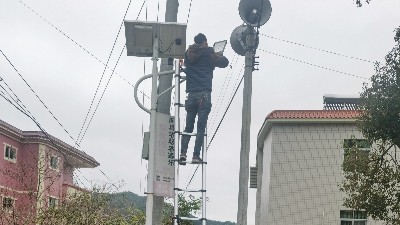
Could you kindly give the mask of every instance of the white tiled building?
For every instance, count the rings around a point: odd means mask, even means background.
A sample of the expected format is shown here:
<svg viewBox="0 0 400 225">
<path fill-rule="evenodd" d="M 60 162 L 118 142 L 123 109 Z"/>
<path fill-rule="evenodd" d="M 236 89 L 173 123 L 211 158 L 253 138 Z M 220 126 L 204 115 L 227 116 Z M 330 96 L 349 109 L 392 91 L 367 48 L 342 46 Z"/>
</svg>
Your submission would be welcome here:
<svg viewBox="0 0 400 225">
<path fill-rule="evenodd" d="M 344 193 L 339 191 L 339 184 L 343 178 L 341 167 L 344 155 L 343 144 L 345 139 L 363 139 L 361 133 L 356 130 L 355 119 L 359 112 L 355 110 L 284 110 L 271 112 L 267 117 L 258 135 L 257 144 L 257 190 L 256 225 L 373 225 L 384 224 L 365 217 L 365 212 L 357 212 L 343 206 Z"/>
</svg>

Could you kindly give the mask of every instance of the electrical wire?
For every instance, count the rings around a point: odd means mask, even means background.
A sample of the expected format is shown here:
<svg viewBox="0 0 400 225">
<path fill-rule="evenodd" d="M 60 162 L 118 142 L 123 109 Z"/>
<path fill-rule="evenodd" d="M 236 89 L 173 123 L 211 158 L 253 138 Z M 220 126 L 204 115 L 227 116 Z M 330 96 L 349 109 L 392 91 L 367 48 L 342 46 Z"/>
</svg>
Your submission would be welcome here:
<svg viewBox="0 0 400 225">
<path fill-rule="evenodd" d="M 188 24 L 191 11 L 192 4 L 193 0 L 191 0 L 190 3 L 188 12 L 186 24 Z"/>
<path fill-rule="evenodd" d="M 36 125 L 42 132 L 57 151 L 63 156 L 66 163 L 71 165 L 73 164 L 69 162 L 68 158 L 64 152 L 59 149 L 57 145 L 54 141 L 55 138 L 53 137 L 49 134 L 47 132 L 40 124 L 32 114 L 22 102 L 15 93 L 5 81 L 1 77 L 0 81 L 2 81 L 16 98 L 15 100 L 8 91 L 0 84 L 0 95 L 2 97 L 8 102 L 25 115 L 33 121 Z M 82 173 L 79 168 L 76 169 L 86 181 L 90 183 L 90 182 Z M 112 181 L 100 168 L 98 168 L 101 173 L 109 180 Z M 119 188 L 112 182 L 111 183 L 112 187 L 113 185 L 119 192 Z M 11 98 L 11 99 L 7 98 L 5 95 L 4 90 Z M 80 151 L 87 155 L 89 155 L 87 153 L 81 150 L 78 151 Z M 86 188 L 84 184 L 81 182 L 85 188 Z M 125 195 L 125 199 L 128 200 L 126 197 Z M 79 180 L 78 176 L 76 178 Z M 1 90 L 2 88 L 4 91 Z"/>
<path fill-rule="evenodd" d="M 361 61 L 370 63 L 374 63 L 372 61 L 356 57 L 344 55 L 344 54 L 339 53 L 331 51 L 318 48 L 309 46 L 299 43 L 282 39 L 280 38 L 275 37 L 263 34 L 260 34 L 260 35 L 268 38 L 277 40 L 279 41 L 288 43 L 296 45 L 307 48 L 320 51 L 327 53 L 336 55 L 344 57 Z"/>
<path fill-rule="evenodd" d="M 16 104 L 15 104 L 9 99 L 8 99 L 3 95 L 2 97 L 16 108 L 27 116 L 40 128 L 42 127 L 35 117 L 33 115 L 23 103 L 7 83 L 4 79 L 0 79 L 0 81 L 4 81 L 3 82 L 13 95 L 14 95 L 15 99 L 14 99 L 8 91 L 0 84 L 0 88 L 4 90 L 7 94 Z M 56 149 L 63 155 L 66 160 L 67 163 L 69 163 L 68 160 L 69 159 L 65 157 L 65 153 L 64 153 L 59 149 L 55 146 Z M 46 135 L 48 133 L 43 129 L 41 129 L 42 131 L 50 141 L 49 135 Z M 88 181 L 88 180 L 82 173 L 82 177 L 86 180 Z M 79 151 L 81 151 L 87 155 L 89 155 L 87 153 L 81 150 Z M 81 172 L 79 171 L 81 170 L 77 169 L 78 172 Z M 4 94 L 4 92 L 0 90 L 3 94 Z M 51 144 L 55 145 L 54 143 Z"/>
<path fill-rule="evenodd" d="M 244 75 L 243 75 L 233 94 L 229 103 L 218 125 L 210 141 L 207 146 L 207 152 L 210 150 L 208 150 L 212 143 L 226 115 L 230 107 L 232 102 L 235 97 L 240 86 L 243 81 Z M 193 180 L 194 177 L 196 173 L 197 172 L 200 165 L 198 165 L 195 170 L 195 171 L 192 176 L 190 180 L 186 186 L 186 190 L 187 189 Z"/>
<path fill-rule="evenodd" d="M 34 10 L 28 6 L 28 5 L 23 2 L 19 0 L 19 2 L 39 17 L 48 24 L 59 32 L 70 40 L 76 45 L 82 49 L 91 56 L 104 65 L 108 68 L 110 68 L 109 67 L 93 54 L 81 45 L 79 44 L 70 37 L 65 33 L 58 28 L 43 17 Z M 130 85 L 133 87 L 135 86 L 131 84 L 131 83 L 124 78 L 118 74 L 117 75 Z M 144 0 L 144 1 L 138 14 L 137 18 L 137 20 L 142 10 L 143 6 L 146 1 L 147 0 Z M 140 92 L 149 99 L 151 98 L 143 92 L 139 90 L 139 92 Z M 75 140 L 70 136 L 75 142 L 75 144 L 77 144 Z M 113 74 L 115 71 L 112 70 Z M 131 2 L 132 1 L 130 1 L 129 6 Z M 110 178 L 106 176 L 108 179 Z M 100 171 L 103 173 L 105 172 Z"/>
<path fill-rule="evenodd" d="M 100 80 L 98 84 L 94 95 L 92 100 L 88 111 L 86 115 L 77 138 L 78 142 L 81 143 L 83 138 L 82 138 L 79 140 L 81 133 L 83 129 L 86 124 L 86 122 L 91 110 L 96 97 L 100 86 L 102 82 L 106 69 L 111 57 L 115 47 L 117 41 L 123 25 L 124 24 L 124 20 L 126 17 L 128 11 L 131 4 L 132 0 L 130 0 L 125 12 L 124 16 L 118 31 L 117 35 L 115 39 L 110 53 L 107 60 L 106 65 L 101 76 Z M 86 127 L 85 134 L 87 129 Z M 94 113 L 93 114 L 94 116 Z"/>
<path fill-rule="evenodd" d="M 210 119 L 211 123 L 210 130 L 212 130 L 214 126 L 215 122 L 217 118 L 217 115 L 219 115 L 220 110 L 222 107 L 222 102 L 224 102 L 227 90 L 231 80 L 233 72 L 233 68 L 235 68 L 238 60 L 239 58 L 237 54 L 235 54 L 233 61 L 233 66 L 230 66 L 225 77 L 225 79 L 220 90 L 216 103 L 217 108 L 214 110 L 212 111 L 214 112 L 211 117 Z"/>
<path fill-rule="evenodd" d="M 338 73 L 345 75 L 350 76 L 361 79 L 368 80 L 367 78 L 352 74 L 345 72 L 344 72 L 334 69 L 323 66 L 321 66 L 311 63 L 307 62 L 297 59 L 289 57 L 272 52 L 261 49 L 259 49 L 260 51 L 277 56 L 288 59 L 301 63 L 312 66 L 323 69 Z"/>
<path fill-rule="evenodd" d="M 114 73 L 112 73 L 109 78 L 105 87 L 98 102 L 94 111 L 82 136 L 79 142 L 80 145 L 82 141 L 93 119 L 96 113 L 101 101 L 102 101 L 104 95 L 107 89 L 111 79 L 112 78 Z M 119 62 L 123 52 L 124 52 L 126 46 L 124 46 L 115 65 L 114 69 L 114 71 L 117 66 Z"/>
<path fill-rule="evenodd" d="M 145 4 L 147 1 L 148 0 L 144 0 L 142 4 L 138 14 L 136 18 L 137 21 L 139 17 Z M 147 3 L 146 5 L 146 22 L 147 20 Z"/>
<path fill-rule="evenodd" d="M 74 142 L 75 140 L 71 135 L 61 123 L 56 117 L 53 113 L 43 101 L 33 89 L 24 78 L 22 75 L 15 66 L 0 48 L 0 51 L 1 53 L 8 62 L 12 67 L 14 70 L 20 77 L 29 88 L 34 94 L 36 97 L 42 104 L 47 110 L 51 115 L 63 129 L 69 136 Z M 80 147 L 79 144 L 78 146 Z"/>
<path fill-rule="evenodd" d="M 20 111 L 30 118 L 40 129 L 46 134 L 48 134 L 43 128 L 42 127 L 35 117 L 33 115 L 23 103 L 22 101 L 15 93 L 3 78 L 1 80 L 15 97 L 15 100 L 8 91 L 0 84 L 0 88 L 4 90 L 11 99 L 5 99 Z M 87 155 L 89 155 L 87 153 L 81 150 L 79 151 L 81 151 Z M 5 94 L 3 91 L 1 92 L 4 94 Z M 2 97 L 5 98 L 5 96 Z"/>
<path fill-rule="evenodd" d="M 103 65 L 107 67 L 107 69 L 111 69 L 109 66 L 97 57 L 94 54 L 77 42 L 64 32 L 53 24 L 48 20 L 42 16 L 36 11 L 27 5 L 27 4 L 20 0 L 18 0 L 20 3 L 36 15 L 43 21 L 52 27 L 56 30 L 61 34 L 71 41 L 77 46 L 82 49 L 82 50 L 88 54 L 97 61 L 101 63 Z M 114 71 L 112 72 L 114 72 L 124 81 L 134 88 L 134 85 L 127 80 L 122 76 Z M 140 10 L 136 19 L 137 20 L 139 16 L 140 15 L 144 4 L 147 0 L 144 0 Z M 149 99 L 151 98 L 147 95 L 145 96 Z M 139 92 L 143 93 L 140 89 Z"/>
<path fill-rule="evenodd" d="M 71 164 L 68 160 L 66 153 L 65 153 L 59 149 L 57 145 L 54 141 L 52 137 L 47 132 L 40 124 L 32 114 L 29 110 L 27 110 L 25 105 L 22 102 L 15 94 L 5 81 L 3 79 L 3 81 L 11 92 L 15 95 L 18 100 L 19 101 L 17 101 L 11 97 L 11 99 L 7 98 L 2 90 L 0 90 L 0 96 L 4 98 L 4 99 L 29 118 L 31 119 L 42 132 L 57 151 L 64 157 L 65 161 L 67 164 Z M 1 89 L 5 90 L 8 93 L 2 85 L 0 85 Z M 81 152 L 85 153 L 87 155 L 84 151 Z"/>
</svg>

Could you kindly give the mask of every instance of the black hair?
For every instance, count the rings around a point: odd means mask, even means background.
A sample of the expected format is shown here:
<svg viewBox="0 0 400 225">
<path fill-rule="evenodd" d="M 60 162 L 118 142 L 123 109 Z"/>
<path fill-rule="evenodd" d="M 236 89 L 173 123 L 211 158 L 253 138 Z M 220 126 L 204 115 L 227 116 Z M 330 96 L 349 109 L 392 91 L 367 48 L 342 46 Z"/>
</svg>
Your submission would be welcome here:
<svg viewBox="0 0 400 225">
<path fill-rule="evenodd" d="M 198 34 L 194 37 L 194 42 L 197 44 L 201 44 L 208 39 L 206 37 L 204 34 L 200 33 Z"/>
</svg>

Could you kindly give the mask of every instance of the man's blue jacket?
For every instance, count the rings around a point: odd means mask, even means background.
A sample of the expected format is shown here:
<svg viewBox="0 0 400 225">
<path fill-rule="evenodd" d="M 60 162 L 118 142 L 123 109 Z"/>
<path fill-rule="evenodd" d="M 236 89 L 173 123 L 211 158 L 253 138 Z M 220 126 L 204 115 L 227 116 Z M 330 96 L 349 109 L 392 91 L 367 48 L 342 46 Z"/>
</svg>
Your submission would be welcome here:
<svg viewBox="0 0 400 225">
<path fill-rule="evenodd" d="M 216 67 L 224 68 L 228 66 L 229 62 L 227 58 L 220 54 L 214 52 L 213 48 L 209 47 L 205 45 L 197 44 L 192 44 L 188 49 L 185 54 L 186 78 L 186 92 L 212 91 L 212 86 L 213 72 Z"/>
</svg>

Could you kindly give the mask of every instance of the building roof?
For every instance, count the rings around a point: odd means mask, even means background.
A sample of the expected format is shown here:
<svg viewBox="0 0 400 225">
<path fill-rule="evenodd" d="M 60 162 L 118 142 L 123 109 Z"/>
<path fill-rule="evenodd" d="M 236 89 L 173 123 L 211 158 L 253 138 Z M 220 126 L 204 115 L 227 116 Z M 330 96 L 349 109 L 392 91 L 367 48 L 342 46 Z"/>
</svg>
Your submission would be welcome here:
<svg viewBox="0 0 400 225">
<path fill-rule="evenodd" d="M 271 119 L 355 119 L 359 116 L 360 112 L 361 111 L 355 110 L 275 110 L 273 111 L 267 115 L 266 120 Z"/>
<path fill-rule="evenodd" d="M 92 168 L 100 165 L 93 157 L 78 149 L 66 143 L 55 137 L 45 133 L 42 131 L 23 131 L 1 120 L 0 121 L 0 134 L 4 134 L 19 141 L 23 143 L 42 143 L 52 147 L 56 150 L 59 150 L 62 154 L 66 156 L 67 160 L 71 163 L 77 168 Z"/>
<path fill-rule="evenodd" d="M 303 124 L 308 123 L 355 123 L 358 116 L 360 116 L 361 111 L 357 110 L 275 110 L 268 114 L 258 134 L 257 141 L 257 147 L 262 148 L 265 138 L 272 126 L 272 124 L 281 123 L 292 123 L 296 124 L 301 123 Z"/>
</svg>

